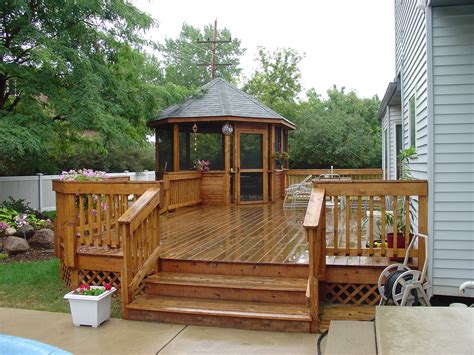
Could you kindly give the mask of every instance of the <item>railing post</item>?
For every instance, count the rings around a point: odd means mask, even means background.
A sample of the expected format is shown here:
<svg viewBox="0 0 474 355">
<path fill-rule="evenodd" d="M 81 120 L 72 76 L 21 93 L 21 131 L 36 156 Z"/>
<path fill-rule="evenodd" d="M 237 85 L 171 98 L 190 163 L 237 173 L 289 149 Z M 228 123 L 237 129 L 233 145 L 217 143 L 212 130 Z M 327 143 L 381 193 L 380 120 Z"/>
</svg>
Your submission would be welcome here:
<svg viewBox="0 0 474 355">
<path fill-rule="evenodd" d="M 428 234 L 427 225 L 427 213 L 428 215 L 427 206 L 427 196 L 419 196 L 418 207 L 418 232 L 426 235 Z M 426 258 L 425 251 L 425 238 L 418 238 L 418 268 L 420 271 L 423 267 Z"/>
<path fill-rule="evenodd" d="M 77 244 L 77 239 L 75 233 L 75 195 L 67 194 L 66 197 L 66 214 L 65 223 L 63 231 L 65 232 L 64 239 L 64 262 L 67 267 L 75 268 L 76 264 Z"/>
<path fill-rule="evenodd" d="M 121 273 L 121 278 L 120 282 L 121 286 L 122 312 L 125 319 L 129 318 L 128 317 L 128 311 L 126 307 L 132 300 L 131 293 L 129 289 L 130 277 L 129 273 L 131 268 L 130 261 L 130 236 L 131 238 L 130 229 L 130 225 L 127 223 L 123 223 L 120 228 L 120 232 L 122 241 L 123 261 L 123 267 Z"/>
<path fill-rule="evenodd" d="M 310 327 L 312 333 L 317 333 L 319 328 L 319 282 L 318 277 L 319 271 L 320 257 L 320 253 L 318 239 L 319 230 L 315 229 L 307 229 L 308 240 L 309 248 L 309 285 L 310 307 L 310 313 L 312 318 Z"/>
</svg>

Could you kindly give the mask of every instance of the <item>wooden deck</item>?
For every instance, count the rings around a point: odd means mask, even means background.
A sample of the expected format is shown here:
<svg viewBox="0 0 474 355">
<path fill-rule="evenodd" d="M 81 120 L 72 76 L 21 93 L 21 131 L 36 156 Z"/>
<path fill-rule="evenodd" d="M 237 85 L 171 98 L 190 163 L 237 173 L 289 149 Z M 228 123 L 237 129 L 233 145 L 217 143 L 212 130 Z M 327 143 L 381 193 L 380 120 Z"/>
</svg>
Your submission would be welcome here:
<svg viewBox="0 0 474 355">
<path fill-rule="evenodd" d="M 284 210 L 281 203 L 272 204 L 239 206 L 206 206 L 161 216 L 160 236 L 164 246 L 162 257 L 176 259 L 260 263 L 308 263 L 308 246 L 303 225 L 305 210 Z"/>
</svg>

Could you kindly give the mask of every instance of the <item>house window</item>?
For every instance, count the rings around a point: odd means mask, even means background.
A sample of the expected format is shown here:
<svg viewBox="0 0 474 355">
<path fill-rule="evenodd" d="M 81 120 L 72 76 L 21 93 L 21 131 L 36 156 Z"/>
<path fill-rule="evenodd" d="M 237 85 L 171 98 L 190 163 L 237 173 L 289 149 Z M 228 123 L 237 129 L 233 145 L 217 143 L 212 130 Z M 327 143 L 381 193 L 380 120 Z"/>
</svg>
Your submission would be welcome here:
<svg viewBox="0 0 474 355">
<path fill-rule="evenodd" d="M 415 96 L 412 96 L 409 101 L 409 124 L 410 140 L 410 144 L 411 146 L 416 148 L 416 103 Z"/>
</svg>

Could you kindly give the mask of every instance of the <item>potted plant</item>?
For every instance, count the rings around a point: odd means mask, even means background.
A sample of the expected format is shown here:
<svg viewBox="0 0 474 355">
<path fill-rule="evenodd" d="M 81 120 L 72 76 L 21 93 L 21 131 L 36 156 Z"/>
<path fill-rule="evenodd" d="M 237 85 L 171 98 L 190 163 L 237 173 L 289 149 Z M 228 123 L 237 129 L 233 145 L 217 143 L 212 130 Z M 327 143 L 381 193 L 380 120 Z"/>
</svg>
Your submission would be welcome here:
<svg viewBox="0 0 474 355">
<path fill-rule="evenodd" d="M 81 284 L 80 287 L 66 294 L 63 298 L 69 300 L 69 302 L 74 326 L 88 325 L 96 328 L 97 327 L 110 318 L 111 300 L 111 295 L 117 290 L 109 284 L 104 284 L 104 286 L 92 286 Z"/>
<path fill-rule="evenodd" d="M 397 243 L 397 248 L 403 249 L 409 246 L 405 244 L 405 234 L 406 226 L 405 213 L 406 215 L 405 206 L 405 196 L 401 196 L 397 202 L 398 207 L 397 216 L 397 229 L 396 233 Z M 409 163 L 409 159 L 413 158 L 416 154 L 416 150 L 414 147 L 410 147 L 401 151 L 398 157 L 401 169 L 401 180 L 413 180 L 413 177 Z M 394 217 L 393 212 L 388 213 L 388 210 L 385 215 L 385 218 L 387 226 L 392 226 L 392 232 L 387 233 L 387 242 L 388 248 L 393 248 L 394 246 L 395 231 L 393 230 L 394 222 Z M 414 208 L 411 198 L 409 204 L 409 211 L 410 219 L 414 220 L 414 214 L 415 206 Z M 412 226 L 410 225 L 409 242 L 413 238 Z M 403 258 L 393 257 L 392 260 L 403 260 Z"/>
</svg>

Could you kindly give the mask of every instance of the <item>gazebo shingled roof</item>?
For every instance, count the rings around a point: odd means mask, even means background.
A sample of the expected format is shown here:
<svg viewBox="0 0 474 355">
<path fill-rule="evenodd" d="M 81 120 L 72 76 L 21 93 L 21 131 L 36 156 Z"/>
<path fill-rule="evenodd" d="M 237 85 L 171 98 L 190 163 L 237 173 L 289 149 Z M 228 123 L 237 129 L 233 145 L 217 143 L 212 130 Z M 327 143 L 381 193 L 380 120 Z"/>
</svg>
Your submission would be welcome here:
<svg viewBox="0 0 474 355">
<path fill-rule="evenodd" d="M 156 119 L 149 122 L 148 125 L 152 127 L 156 126 L 174 119 L 189 119 L 189 121 L 198 118 L 221 118 L 225 120 L 233 117 L 237 118 L 264 119 L 270 122 L 280 123 L 293 130 L 296 127 L 293 123 L 261 103 L 253 97 L 240 90 L 221 78 L 216 78 L 202 87 L 204 95 L 192 97 L 180 104 L 171 106 L 162 111 Z"/>
</svg>

